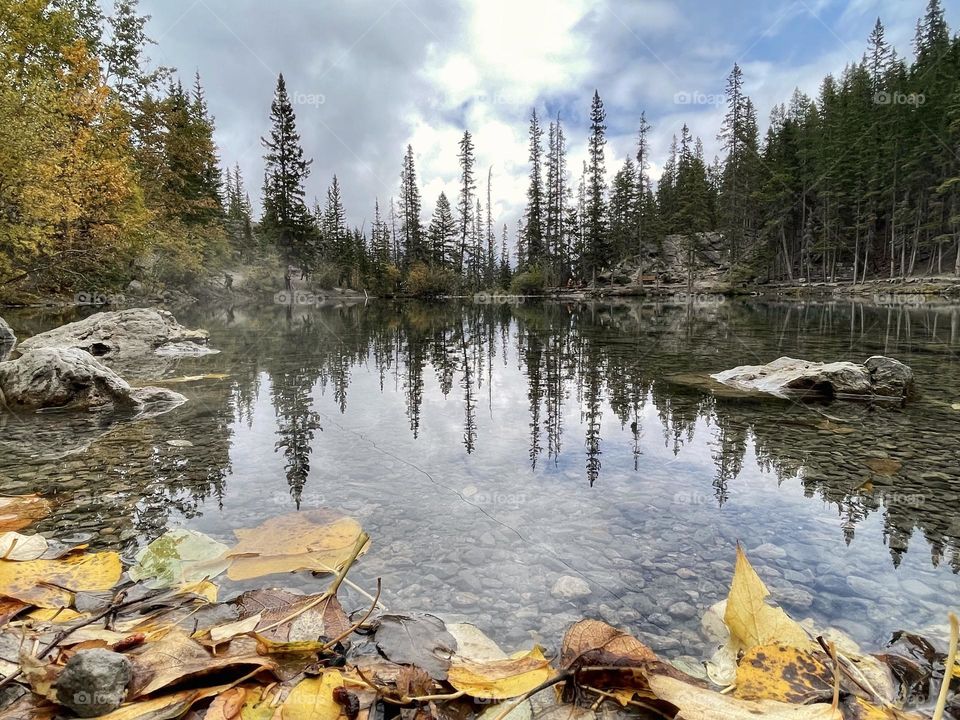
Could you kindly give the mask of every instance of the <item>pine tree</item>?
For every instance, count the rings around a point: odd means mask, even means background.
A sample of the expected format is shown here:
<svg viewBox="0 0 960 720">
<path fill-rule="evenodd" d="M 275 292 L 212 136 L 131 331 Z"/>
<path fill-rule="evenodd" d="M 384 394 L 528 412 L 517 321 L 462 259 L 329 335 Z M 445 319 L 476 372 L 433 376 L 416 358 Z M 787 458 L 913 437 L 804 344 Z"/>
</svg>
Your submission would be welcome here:
<svg viewBox="0 0 960 720">
<path fill-rule="evenodd" d="M 456 261 L 456 249 L 457 227 L 448 198 L 442 191 L 437 200 L 428 231 L 428 241 L 430 248 L 432 262 L 438 266 L 453 267 Z"/>
<path fill-rule="evenodd" d="M 588 145 L 588 155 L 585 216 L 583 220 L 585 232 L 582 262 L 584 276 L 592 278 L 599 271 L 610 264 L 613 258 L 605 223 L 606 215 L 606 192 L 604 151 L 606 142 L 605 137 L 605 113 L 599 93 L 595 91 L 591 107 L 590 134 Z"/>
<path fill-rule="evenodd" d="M 474 166 L 475 162 L 473 141 L 470 132 L 465 130 L 459 144 L 459 152 L 458 157 L 461 170 L 460 187 L 460 196 L 458 201 L 459 225 L 459 241 L 458 256 L 456 260 L 456 270 L 462 274 L 465 270 L 465 262 L 470 242 L 473 223 L 473 200 L 476 187 L 474 177 Z"/>
<path fill-rule="evenodd" d="M 412 146 L 408 144 L 404 158 L 401 176 L 400 203 L 400 231 L 402 239 L 404 258 L 406 264 L 425 261 L 428 255 L 424 230 L 421 217 L 422 207 L 420 193 L 417 183 L 415 164 Z"/>
<path fill-rule="evenodd" d="M 304 186 L 312 160 L 305 160 L 296 126 L 295 115 L 287 93 L 285 82 L 282 73 L 278 79 L 270 116 L 272 125 L 269 139 L 263 137 L 261 141 L 267 151 L 264 157 L 265 167 L 265 181 L 263 191 L 263 216 L 261 220 L 261 227 L 266 237 L 276 244 L 286 262 L 298 265 L 308 270 L 315 261 L 313 243 L 313 228 L 310 216 L 304 203 Z"/>
<path fill-rule="evenodd" d="M 542 129 L 535 109 L 533 109 L 530 120 L 529 135 L 529 154 L 530 170 L 527 194 L 527 206 L 525 211 L 526 243 L 527 256 L 524 261 L 524 265 L 531 266 L 538 264 L 544 259 L 544 201 L 542 167 Z"/>
</svg>

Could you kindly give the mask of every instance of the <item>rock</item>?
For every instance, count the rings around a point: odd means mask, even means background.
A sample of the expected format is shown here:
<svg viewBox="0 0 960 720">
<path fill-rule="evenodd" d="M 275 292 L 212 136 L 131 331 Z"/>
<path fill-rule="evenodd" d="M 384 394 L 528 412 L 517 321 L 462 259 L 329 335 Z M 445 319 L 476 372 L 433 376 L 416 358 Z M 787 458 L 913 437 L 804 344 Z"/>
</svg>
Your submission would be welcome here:
<svg viewBox="0 0 960 720">
<path fill-rule="evenodd" d="M 132 676 L 132 669 L 130 660 L 122 654 L 102 649 L 79 650 L 67 663 L 56 682 L 58 702 L 71 710 L 79 717 L 96 717 L 113 711 L 121 705 L 126 695 L 126 687 Z"/>
<path fill-rule="evenodd" d="M 592 591 L 588 583 L 581 578 L 566 575 L 558 578 L 552 588 L 551 593 L 556 599 L 568 600 L 580 598 L 590 595 Z"/>
<path fill-rule="evenodd" d="M 128 293 L 135 295 L 143 295 L 145 289 L 143 283 L 137 280 L 131 280 L 126 289 Z"/>
<path fill-rule="evenodd" d="M 57 409 L 85 410 L 111 405 L 139 408 L 148 405 L 164 405 L 168 410 L 186 401 L 184 396 L 164 388 L 148 387 L 135 389 L 112 370 L 85 351 L 74 348 L 60 348 L 53 347 L 28 350 L 15 360 L 0 363 L 0 392 L 9 408 L 26 410 Z"/>
<path fill-rule="evenodd" d="M 6 360 L 13 350 L 17 342 L 17 338 L 12 329 L 1 316 L 0 318 L 0 361 Z"/>
<path fill-rule="evenodd" d="M 779 560 L 787 556 L 787 552 L 781 547 L 771 543 L 764 543 L 750 550 L 747 555 L 752 558 L 772 561 Z"/>
<path fill-rule="evenodd" d="M 98 313 L 83 320 L 65 325 L 30 338 L 20 344 L 19 349 L 23 351 L 41 348 L 64 347 L 77 348 L 105 361 L 121 360 L 156 354 L 202 354 L 209 351 L 205 347 L 208 337 L 206 331 L 188 329 L 180 325 L 170 312 L 146 308 L 133 308 L 124 310 Z"/>
<path fill-rule="evenodd" d="M 669 606 L 668 611 L 669 615 L 676 620 L 680 621 L 684 621 L 692 619 L 697 616 L 697 609 L 690 603 L 683 601 L 679 601 Z"/>
<path fill-rule="evenodd" d="M 908 366 L 894 359 L 883 356 L 872 356 L 865 361 L 864 365 L 869 372 L 874 389 L 874 394 L 886 396 L 905 397 L 913 392 L 913 372 Z"/>
<path fill-rule="evenodd" d="M 903 399 L 912 387 L 912 372 L 908 367 L 890 358 L 878 356 L 870 358 L 864 365 L 848 362 L 818 363 L 786 357 L 782 357 L 766 365 L 740 366 L 711 376 L 714 380 L 740 390 L 760 392 L 779 397 L 868 399 L 878 397 Z"/>
</svg>

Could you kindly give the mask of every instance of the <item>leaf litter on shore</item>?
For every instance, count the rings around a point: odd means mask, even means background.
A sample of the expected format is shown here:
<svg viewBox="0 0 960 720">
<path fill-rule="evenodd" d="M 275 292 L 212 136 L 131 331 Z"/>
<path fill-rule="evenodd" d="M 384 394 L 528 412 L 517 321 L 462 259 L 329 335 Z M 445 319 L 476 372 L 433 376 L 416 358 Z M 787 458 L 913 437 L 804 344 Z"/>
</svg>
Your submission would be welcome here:
<svg viewBox="0 0 960 720">
<path fill-rule="evenodd" d="M 353 622 L 338 600 L 337 590 L 370 542 L 359 523 L 327 509 L 277 516 L 254 528 L 235 530 L 237 542 L 231 547 L 193 530 L 173 529 L 142 549 L 125 574 L 118 555 L 72 548 L 44 560 L 47 542 L 37 535 L 0 534 L 0 620 L 0 719 L 70 717 L 77 707 L 57 705 L 57 682 L 69 659 L 96 648 L 121 654 L 132 670 L 123 704 L 102 716 L 111 720 L 161 720 L 186 716 L 214 720 L 382 720 L 531 720 L 588 719 L 603 703 L 635 717 L 692 720 L 778 718 L 796 720 L 929 719 L 940 677 L 960 677 L 959 665 L 921 637 L 903 632 L 882 654 L 866 654 L 840 632 L 816 630 L 769 603 L 769 591 L 739 546 L 728 598 L 706 612 L 705 618 L 721 641 L 717 654 L 706 664 L 710 682 L 692 676 L 663 659 L 626 630 L 590 618 L 573 623 L 554 656 L 538 645 L 508 655 L 472 624 L 447 625 L 440 617 L 415 611 L 378 613 L 379 583 L 372 604 Z M 217 575 L 245 579 L 298 571 L 331 576 L 328 587 L 310 595 L 272 587 L 246 591 L 218 603 Z M 23 505 L 33 514 L 43 503 L 29 495 Z M 554 698 L 534 714 L 531 698 Z"/>
</svg>

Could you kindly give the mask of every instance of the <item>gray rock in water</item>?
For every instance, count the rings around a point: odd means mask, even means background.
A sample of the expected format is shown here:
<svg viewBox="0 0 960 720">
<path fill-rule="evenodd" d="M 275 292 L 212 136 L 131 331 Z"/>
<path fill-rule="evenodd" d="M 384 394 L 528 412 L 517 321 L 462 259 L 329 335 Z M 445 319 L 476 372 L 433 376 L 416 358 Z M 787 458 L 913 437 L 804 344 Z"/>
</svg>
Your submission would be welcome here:
<svg viewBox="0 0 960 720">
<path fill-rule="evenodd" d="M 81 717 L 95 717 L 111 712 L 119 707 L 125 698 L 127 691 L 126 687 L 132 678 L 132 669 L 130 660 L 122 654 L 102 649 L 79 650 L 67 663 L 57 680 L 57 699 L 60 704 L 68 708 Z"/>
<path fill-rule="evenodd" d="M 890 358 L 877 356 L 871 358 L 864 364 L 845 362 L 821 363 L 783 357 L 765 365 L 741 366 L 712 375 L 713 379 L 731 387 L 746 391 L 757 391 L 780 397 L 869 399 L 875 397 L 903 399 L 912 388 L 912 371 L 906 366 Z"/>
<path fill-rule="evenodd" d="M 558 578 L 552 588 L 551 593 L 557 599 L 569 600 L 584 597 L 591 594 L 591 589 L 588 583 L 581 578 L 566 575 Z"/>
<path fill-rule="evenodd" d="M 5 361 L 16 346 L 17 338 L 9 324 L 0 316 L 0 361 Z"/>
<path fill-rule="evenodd" d="M 879 395 L 899 397 L 905 397 L 913 392 L 914 384 L 913 372 L 910 367 L 894 359 L 883 356 L 872 356 L 865 361 L 864 365 L 870 374 L 875 394 Z"/>
<path fill-rule="evenodd" d="M 143 283 L 137 280 L 131 280 L 127 287 L 127 292 L 133 295 L 143 295 L 145 290 Z"/>
<path fill-rule="evenodd" d="M 98 313 L 78 322 L 71 323 L 32 337 L 21 343 L 20 350 L 25 351 L 41 348 L 62 347 L 77 348 L 105 361 L 120 360 L 159 353 L 168 353 L 170 345 L 181 354 L 189 350 L 191 354 L 200 354 L 209 339 L 205 330 L 191 330 L 180 325 L 169 311 L 144 308 L 132 308 L 124 310 Z"/>
<path fill-rule="evenodd" d="M 97 408 L 109 405 L 127 406 L 139 409 L 144 406 L 162 404 L 169 410 L 187 400 L 183 395 L 164 388 L 148 387 L 135 389 L 112 370 L 85 351 L 74 348 L 51 347 L 28 350 L 15 360 L 0 363 L 0 393 L 9 409 L 63 409 L 80 410 Z"/>
</svg>

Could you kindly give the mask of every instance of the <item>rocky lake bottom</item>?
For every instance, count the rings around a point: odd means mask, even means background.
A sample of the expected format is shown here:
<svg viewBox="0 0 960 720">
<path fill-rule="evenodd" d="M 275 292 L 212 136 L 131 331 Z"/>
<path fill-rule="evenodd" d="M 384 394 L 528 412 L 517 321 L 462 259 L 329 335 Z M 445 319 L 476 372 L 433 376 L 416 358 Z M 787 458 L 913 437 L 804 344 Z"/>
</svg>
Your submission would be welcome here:
<svg viewBox="0 0 960 720">
<path fill-rule="evenodd" d="M 957 595 L 960 564 L 960 306 L 884 306 L 829 302 L 779 303 L 752 299 L 683 305 L 664 302 L 493 305 L 350 302 L 318 306 L 187 309 L 176 314 L 186 326 L 206 328 L 219 355 L 132 363 L 120 373 L 133 385 L 162 385 L 187 396 L 186 405 L 152 418 L 53 414 L 3 416 L 0 431 L 0 493 L 41 493 L 56 509 L 33 529 L 55 538 L 121 550 L 126 558 L 170 527 L 185 526 L 229 542 L 232 531 L 299 508 L 330 507 L 357 518 L 372 537 L 371 550 L 352 568 L 351 581 L 371 592 L 382 577 L 384 603 L 392 610 L 423 610 L 474 623 L 507 648 L 526 646 L 532 638 L 554 648 L 567 624 L 591 616 L 626 628 L 668 658 L 704 658 L 713 651 L 700 620 L 706 609 L 726 596 L 738 541 L 779 602 L 793 617 L 841 629 L 869 648 L 881 647 L 898 628 L 946 638 L 946 611 Z M 904 406 L 880 403 L 802 403 L 772 399 L 717 397 L 670 380 L 676 373 L 703 373 L 790 356 L 813 360 L 863 360 L 879 353 L 912 366 L 920 394 Z M 24 310 L 4 314 L 22 337 L 74 320 L 74 314 Z M 303 573 L 270 578 L 273 585 L 315 591 L 324 584 Z M 363 595 L 345 587 L 347 609 L 366 604 Z M 226 582 L 223 594 L 255 586 Z"/>
</svg>

